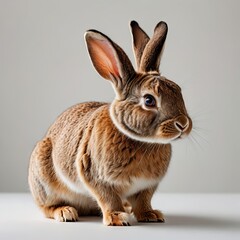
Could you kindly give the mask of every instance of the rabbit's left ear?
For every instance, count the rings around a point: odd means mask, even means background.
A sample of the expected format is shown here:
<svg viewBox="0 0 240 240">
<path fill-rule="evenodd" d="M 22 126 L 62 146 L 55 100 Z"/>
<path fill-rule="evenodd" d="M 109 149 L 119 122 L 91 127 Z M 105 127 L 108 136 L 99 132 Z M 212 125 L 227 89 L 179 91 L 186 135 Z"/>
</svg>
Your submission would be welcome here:
<svg viewBox="0 0 240 240">
<path fill-rule="evenodd" d="M 85 33 L 85 38 L 90 57 L 95 68 L 102 77 L 112 82 L 115 89 L 119 98 L 122 93 L 122 91 L 127 82 L 131 80 L 136 74 L 134 69 L 129 59 L 123 50 L 115 43 L 109 38 L 105 35 L 95 30 L 90 30 Z"/>
<path fill-rule="evenodd" d="M 159 67 L 162 53 L 168 30 L 167 24 L 164 22 L 159 22 L 155 27 L 153 36 L 146 45 L 143 52 L 141 59 L 139 70 L 145 72 L 155 71 L 159 72 Z"/>
<path fill-rule="evenodd" d="M 137 68 L 138 69 L 139 69 L 142 56 L 144 50 L 146 45 L 149 41 L 150 39 L 149 37 L 139 25 L 136 21 L 131 21 L 130 25 L 133 39 L 133 46 L 134 52 Z"/>
</svg>

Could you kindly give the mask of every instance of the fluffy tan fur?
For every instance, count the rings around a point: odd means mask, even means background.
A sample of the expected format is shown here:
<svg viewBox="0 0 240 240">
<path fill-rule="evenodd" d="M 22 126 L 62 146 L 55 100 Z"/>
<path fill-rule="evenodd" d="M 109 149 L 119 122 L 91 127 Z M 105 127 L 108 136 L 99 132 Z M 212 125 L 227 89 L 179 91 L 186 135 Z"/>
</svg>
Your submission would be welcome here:
<svg viewBox="0 0 240 240">
<path fill-rule="evenodd" d="M 140 221 L 165 221 L 161 211 L 151 209 L 151 199 L 161 179 L 166 173 L 171 156 L 171 148 L 170 141 L 188 134 L 191 130 L 192 124 L 185 107 L 180 89 L 175 83 L 160 76 L 156 69 L 150 72 L 136 73 L 126 55 L 121 48 L 114 43 L 106 36 L 92 29 L 87 33 L 86 38 L 90 56 L 97 71 L 105 78 L 111 81 L 117 93 L 117 98 L 111 103 L 89 102 L 76 105 L 62 113 L 48 131 L 44 139 L 38 142 L 31 156 L 29 170 L 29 183 L 32 194 L 37 204 L 42 210 L 46 217 L 53 218 L 59 221 L 76 221 L 78 216 L 89 215 L 103 215 L 103 224 L 108 225 L 126 226 L 133 224 L 135 220 Z M 153 95 L 158 104 L 153 108 L 149 108 L 143 104 L 145 93 Z M 135 29 L 140 26 L 132 24 L 134 27 L 133 36 L 137 38 L 142 29 Z M 158 66 L 161 50 L 158 55 L 146 62 L 157 61 L 153 66 Z M 140 41 L 136 41 L 143 52 L 146 42 L 142 46 Z M 158 35 L 154 37 L 154 44 L 161 30 L 155 29 Z M 138 53 L 137 57 L 140 64 L 142 54 Z M 144 58 L 149 54 L 144 51 Z M 167 37 L 160 35 L 162 40 Z M 161 49 L 164 42 L 160 41 Z M 162 23 L 155 28 L 162 27 Z M 163 30 L 161 34 L 167 34 Z"/>
</svg>

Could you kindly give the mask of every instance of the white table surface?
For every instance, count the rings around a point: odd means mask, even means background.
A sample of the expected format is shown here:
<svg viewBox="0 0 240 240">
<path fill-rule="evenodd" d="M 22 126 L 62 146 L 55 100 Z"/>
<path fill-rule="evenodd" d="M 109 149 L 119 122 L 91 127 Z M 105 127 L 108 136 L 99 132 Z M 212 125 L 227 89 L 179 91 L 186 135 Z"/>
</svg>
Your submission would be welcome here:
<svg viewBox="0 0 240 240">
<path fill-rule="evenodd" d="M 165 213 L 166 223 L 143 223 L 128 227 L 107 227 L 102 224 L 101 218 L 95 217 L 80 217 L 80 222 L 74 222 L 60 223 L 53 220 L 44 218 L 42 214 L 33 201 L 30 194 L 6 194 L 2 193 L 0 196 L 0 240 L 16 239 L 21 240 L 42 240 L 55 239 L 59 240 L 84 239 L 124 240 L 127 239 L 136 240 L 145 239 L 149 240 L 156 239 L 161 239 L 165 240 L 170 239 L 186 239 L 197 240 L 214 239 L 219 240 L 223 239 L 230 240 L 240 240 L 240 194 L 155 194 L 153 201 L 153 206 L 162 210 Z"/>
</svg>

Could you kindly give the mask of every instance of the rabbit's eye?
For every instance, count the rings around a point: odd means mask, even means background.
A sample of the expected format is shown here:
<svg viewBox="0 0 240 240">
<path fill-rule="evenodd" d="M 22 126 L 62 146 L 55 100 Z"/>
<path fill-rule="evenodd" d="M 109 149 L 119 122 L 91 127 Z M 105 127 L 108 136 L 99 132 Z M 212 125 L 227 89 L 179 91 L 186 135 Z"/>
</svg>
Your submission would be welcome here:
<svg viewBox="0 0 240 240">
<path fill-rule="evenodd" d="M 154 97 L 152 95 L 148 94 L 144 96 L 144 102 L 145 106 L 150 107 L 155 107 L 156 105 L 156 101 Z"/>
</svg>

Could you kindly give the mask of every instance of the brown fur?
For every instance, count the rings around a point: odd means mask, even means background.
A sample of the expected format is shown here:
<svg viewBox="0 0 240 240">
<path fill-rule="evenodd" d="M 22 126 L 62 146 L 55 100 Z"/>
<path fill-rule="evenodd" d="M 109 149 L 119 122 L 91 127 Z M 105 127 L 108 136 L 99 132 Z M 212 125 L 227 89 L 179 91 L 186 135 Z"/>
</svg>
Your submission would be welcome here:
<svg viewBox="0 0 240 240">
<path fill-rule="evenodd" d="M 105 225 L 130 225 L 135 217 L 140 221 L 165 221 L 161 211 L 151 209 L 151 199 L 161 179 L 166 173 L 171 156 L 171 148 L 170 141 L 188 134 L 191 130 L 192 124 L 185 107 L 179 86 L 159 75 L 158 71 L 139 73 L 134 71 L 129 60 L 123 50 L 104 35 L 94 30 L 89 32 L 86 36 L 89 52 L 95 67 L 101 75 L 112 82 L 118 98 L 111 103 L 89 102 L 75 105 L 61 114 L 50 128 L 44 139 L 37 144 L 32 154 L 29 169 L 29 183 L 32 194 L 37 204 L 42 210 L 46 217 L 53 218 L 59 221 L 76 221 L 79 215 L 96 215 L 103 214 L 103 221 Z M 145 93 L 152 94 L 158 103 L 154 108 L 145 107 L 143 102 Z M 126 210 L 125 202 L 132 207 L 132 213 Z M 156 62 L 160 57 L 154 56 Z M 148 53 L 144 51 L 145 59 Z M 158 37 L 160 32 L 156 30 Z M 165 39 L 167 36 L 159 36 Z M 166 141 L 163 145 L 162 141 Z"/>
</svg>

